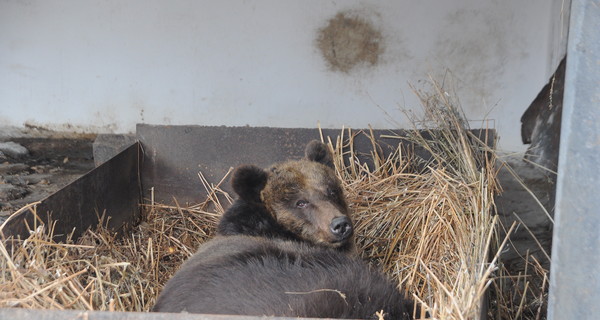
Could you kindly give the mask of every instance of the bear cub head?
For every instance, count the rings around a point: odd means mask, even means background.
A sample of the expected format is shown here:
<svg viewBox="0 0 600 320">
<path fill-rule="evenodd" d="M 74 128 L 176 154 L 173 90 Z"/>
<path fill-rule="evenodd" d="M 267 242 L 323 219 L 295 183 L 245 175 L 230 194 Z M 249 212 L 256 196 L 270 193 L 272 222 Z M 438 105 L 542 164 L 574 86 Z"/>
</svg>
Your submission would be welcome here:
<svg viewBox="0 0 600 320">
<path fill-rule="evenodd" d="M 254 165 L 246 165 L 239 167 L 234 171 L 231 182 L 234 190 L 240 197 L 224 215 L 218 228 L 219 233 L 225 235 L 241 234 L 285 238 L 290 238 L 315 245 L 349 251 L 353 246 L 353 226 L 340 182 L 334 171 L 333 158 L 327 146 L 319 141 L 312 141 L 306 146 L 304 159 L 276 164 L 265 170 Z"/>
</svg>

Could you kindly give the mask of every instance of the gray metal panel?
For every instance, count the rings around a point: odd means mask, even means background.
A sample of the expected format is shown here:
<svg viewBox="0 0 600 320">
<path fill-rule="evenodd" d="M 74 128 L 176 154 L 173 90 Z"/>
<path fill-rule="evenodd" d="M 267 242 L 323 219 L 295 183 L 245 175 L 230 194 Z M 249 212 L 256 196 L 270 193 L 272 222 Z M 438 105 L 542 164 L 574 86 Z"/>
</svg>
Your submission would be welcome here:
<svg viewBox="0 0 600 320">
<path fill-rule="evenodd" d="M 142 182 L 144 198 L 149 198 L 149 189 L 153 187 L 156 202 L 171 203 L 175 195 L 180 203 L 197 203 L 205 198 L 206 194 L 198 176 L 199 171 L 212 183 L 217 184 L 230 168 L 245 164 L 254 164 L 261 167 L 267 167 L 276 162 L 301 158 L 307 143 L 314 139 L 320 139 L 318 129 L 293 128 L 182 126 L 137 125 L 137 136 L 142 146 L 144 156 L 142 166 Z M 355 141 L 356 147 L 368 152 L 372 146 L 366 136 L 359 136 Z M 323 134 L 331 137 L 334 142 L 341 130 L 336 129 L 324 129 Z M 398 146 L 398 139 L 387 139 L 392 147 L 384 149 L 384 154 Z M 227 180 L 223 186 L 224 190 L 230 192 L 229 184 Z M 385 133 L 390 135 L 391 131 L 379 130 L 378 134 Z"/>
<path fill-rule="evenodd" d="M 119 154 L 43 200 L 37 207 L 37 215 L 47 221 L 56 219 L 55 235 L 65 235 L 75 230 L 74 236 L 76 238 L 89 227 L 97 225 L 98 221 L 98 215 L 106 211 L 107 216 L 111 216 L 108 225 L 111 229 L 118 230 L 128 224 L 134 224 L 140 216 L 139 205 L 140 201 L 139 156 L 139 144 L 136 142 Z M 34 221 L 34 215 L 29 211 L 25 211 L 9 219 L 1 232 L 5 237 L 14 236 L 26 237 L 30 234 L 24 220 L 32 228 Z M 57 236 L 55 240 L 63 240 L 64 236 Z"/>
<path fill-rule="evenodd" d="M 274 163 L 291 159 L 300 159 L 303 155 L 306 144 L 314 139 L 321 139 L 317 128 L 232 127 L 196 126 L 171 126 L 138 124 L 137 129 L 137 137 L 141 144 L 144 155 L 141 171 L 143 192 L 144 199 L 150 198 L 149 188 L 154 188 L 154 200 L 161 203 L 172 203 L 174 195 L 179 203 L 198 203 L 207 197 L 198 175 L 200 171 L 209 182 L 215 184 L 219 182 L 230 168 L 245 164 L 252 164 L 262 167 L 267 167 Z M 397 148 L 400 141 L 398 138 L 382 138 L 381 135 L 389 135 L 402 137 L 407 135 L 406 130 L 373 130 L 374 134 L 381 146 L 381 152 L 384 157 Z M 358 153 L 366 155 L 360 159 L 369 164 L 369 155 L 372 149 L 372 143 L 368 137 L 362 134 L 355 137 L 353 149 Z M 494 140 L 494 131 L 472 130 L 475 135 L 492 145 Z M 335 141 L 341 133 L 341 129 L 321 129 L 324 137 Z M 425 150 L 416 148 L 414 152 L 426 159 L 430 157 Z M 231 192 L 228 179 L 222 186 L 223 191 Z M 353 130 L 354 134 L 359 130 Z"/>
<path fill-rule="evenodd" d="M 548 317 L 555 320 L 570 319 L 597 319 L 600 314 L 600 198 L 597 193 L 600 188 L 600 129 L 600 1 L 582 0 L 572 0 L 568 46 L 562 128 L 559 161 L 554 232 L 553 239 L 552 262 Z"/>
</svg>

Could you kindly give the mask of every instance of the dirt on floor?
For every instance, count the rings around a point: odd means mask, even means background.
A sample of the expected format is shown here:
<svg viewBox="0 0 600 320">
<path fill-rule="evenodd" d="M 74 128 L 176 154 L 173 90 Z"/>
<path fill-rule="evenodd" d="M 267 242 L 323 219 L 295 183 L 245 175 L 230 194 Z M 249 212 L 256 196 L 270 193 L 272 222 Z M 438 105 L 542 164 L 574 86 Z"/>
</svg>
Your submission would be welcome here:
<svg viewBox="0 0 600 320">
<path fill-rule="evenodd" d="M 13 149 L 0 152 L 0 224 L 16 210 L 29 203 L 41 200 L 75 180 L 90 170 L 94 168 L 92 143 L 95 136 L 85 136 L 78 138 L 19 138 L 1 139 L 0 143 Z"/>
</svg>

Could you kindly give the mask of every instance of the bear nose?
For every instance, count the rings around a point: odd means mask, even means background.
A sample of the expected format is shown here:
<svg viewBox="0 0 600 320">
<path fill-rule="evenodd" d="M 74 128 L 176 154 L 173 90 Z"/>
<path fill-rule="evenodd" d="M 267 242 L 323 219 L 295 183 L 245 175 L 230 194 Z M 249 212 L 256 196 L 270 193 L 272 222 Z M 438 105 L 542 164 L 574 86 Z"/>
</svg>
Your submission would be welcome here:
<svg viewBox="0 0 600 320">
<path fill-rule="evenodd" d="M 337 237 L 340 240 L 345 240 L 351 235 L 353 230 L 351 222 L 349 218 L 345 216 L 337 217 L 333 219 L 330 225 L 330 229 L 333 235 Z"/>
</svg>

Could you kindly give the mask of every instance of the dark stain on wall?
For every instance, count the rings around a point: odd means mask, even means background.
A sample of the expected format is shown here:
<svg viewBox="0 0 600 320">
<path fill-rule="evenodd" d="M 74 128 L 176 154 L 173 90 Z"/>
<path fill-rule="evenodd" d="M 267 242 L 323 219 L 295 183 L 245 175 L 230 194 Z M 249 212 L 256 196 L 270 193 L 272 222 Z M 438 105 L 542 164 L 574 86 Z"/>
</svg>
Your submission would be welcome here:
<svg viewBox="0 0 600 320">
<path fill-rule="evenodd" d="M 317 44 L 331 71 L 338 71 L 346 73 L 356 66 L 362 64 L 370 66 L 376 65 L 383 50 L 383 45 L 381 32 L 374 27 L 371 23 L 358 16 L 347 13 L 338 13 L 336 16 L 329 20 L 327 25 L 318 31 Z"/>
</svg>

